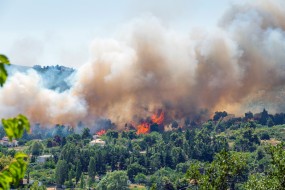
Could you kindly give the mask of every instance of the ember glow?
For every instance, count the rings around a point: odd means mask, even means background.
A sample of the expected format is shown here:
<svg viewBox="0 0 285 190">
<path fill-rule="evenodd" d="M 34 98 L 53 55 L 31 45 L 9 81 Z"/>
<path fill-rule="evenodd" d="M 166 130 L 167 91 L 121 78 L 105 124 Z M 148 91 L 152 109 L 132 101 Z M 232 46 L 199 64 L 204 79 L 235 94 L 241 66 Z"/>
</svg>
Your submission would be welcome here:
<svg viewBox="0 0 285 190">
<path fill-rule="evenodd" d="M 107 131 L 103 129 L 99 131 L 96 133 L 96 134 L 100 136 L 104 135 L 106 132 Z"/>
</svg>

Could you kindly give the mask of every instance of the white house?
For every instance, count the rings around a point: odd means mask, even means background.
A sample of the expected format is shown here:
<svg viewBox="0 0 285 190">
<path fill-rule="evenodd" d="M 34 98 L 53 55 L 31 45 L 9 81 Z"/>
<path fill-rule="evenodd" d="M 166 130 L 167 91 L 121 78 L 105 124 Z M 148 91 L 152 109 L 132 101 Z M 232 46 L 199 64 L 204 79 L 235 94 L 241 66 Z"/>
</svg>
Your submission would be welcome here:
<svg viewBox="0 0 285 190">
<path fill-rule="evenodd" d="M 0 139 L 0 145 L 8 147 L 14 147 L 18 146 L 18 141 L 16 140 L 9 141 L 8 137 L 3 137 L 1 141 Z"/>
<path fill-rule="evenodd" d="M 40 163 L 44 163 L 48 160 L 46 159 L 53 158 L 53 155 L 41 155 L 43 156 L 38 156 L 37 158 L 37 162 Z"/>
<path fill-rule="evenodd" d="M 104 143 L 106 142 L 100 139 L 94 139 L 96 140 L 92 140 L 89 144 L 92 146 L 95 145 L 95 144 L 103 147 L 103 145 L 104 147 L 106 143 Z"/>
</svg>

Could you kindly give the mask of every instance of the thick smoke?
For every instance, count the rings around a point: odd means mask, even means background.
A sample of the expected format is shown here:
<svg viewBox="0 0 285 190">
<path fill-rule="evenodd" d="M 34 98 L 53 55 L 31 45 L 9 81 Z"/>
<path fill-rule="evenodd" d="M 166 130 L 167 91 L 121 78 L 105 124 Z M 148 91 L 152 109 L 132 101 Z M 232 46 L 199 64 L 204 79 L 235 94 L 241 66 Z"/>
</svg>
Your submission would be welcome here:
<svg viewBox="0 0 285 190">
<path fill-rule="evenodd" d="M 234 5 L 222 18 L 218 29 L 212 33 L 184 35 L 174 31 L 162 25 L 158 18 L 150 16 L 138 19 L 127 25 L 116 39 L 95 39 L 92 44 L 90 60 L 80 68 L 73 79 L 74 84 L 70 90 L 62 93 L 41 88 L 41 80 L 34 71 L 27 74 L 14 74 L 0 91 L 1 117 L 11 116 L 20 113 L 24 113 L 34 122 L 39 122 L 49 124 L 63 123 L 72 125 L 80 121 L 90 122 L 102 117 L 109 118 L 123 127 L 123 123 L 138 119 L 149 115 L 159 109 L 165 110 L 168 117 L 177 118 L 203 116 L 199 113 L 211 113 L 217 110 L 224 110 L 236 113 L 244 112 L 255 98 L 261 98 L 260 93 L 266 94 L 264 101 L 272 102 L 272 98 L 268 98 L 268 91 L 274 96 L 275 92 L 284 92 L 277 89 L 284 89 L 285 75 L 285 4 L 280 1 L 263 0 L 254 4 L 240 5 Z"/>
<path fill-rule="evenodd" d="M 1 118 L 14 116 L 17 114 L 22 113 L 28 116 L 29 119 L 34 122 L 46 124 L 73 124 L 77 121 L 79 121 L 83 118 L 87 112 L 85 102 L 78 97 L 74 96 L 71 92 L 66 91 L 62 93 L 47 89 L 42 88 L 41 82 L 42 84 L 41 78 L 37 75 L 36 71 L 31 70 L 27 73 L 22 73 L 18 72 L 11 77 L 0 91 L 0 106 Z"/>
</svg>

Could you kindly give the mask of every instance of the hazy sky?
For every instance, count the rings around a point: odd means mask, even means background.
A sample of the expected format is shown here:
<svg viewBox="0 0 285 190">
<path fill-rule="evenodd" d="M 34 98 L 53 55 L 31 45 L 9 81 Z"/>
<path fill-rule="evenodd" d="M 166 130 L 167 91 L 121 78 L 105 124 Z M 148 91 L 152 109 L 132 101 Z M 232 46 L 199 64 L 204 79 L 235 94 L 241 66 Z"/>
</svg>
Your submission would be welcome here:
<svg viewBox="0 0 285 190">
<path fill-rule="evenodd" d="M 233 0 L 157 0 L 100 0 L 40 0 L 0 0 L 0 53 L 6 54 L 14 64 L 23 65 L 63 65 L 77 67 L 85 63 L 88 59 L 89 46 L 94 38 L 102 37 L 106 38 L 113 37 L 120 28 L 135 19 L 147 15 L 151 15 L 156 17 L 165 25 L 170 28 L 179 32 L 187 33 L 194 29 L 202 29 L 208 31 L 214 29 L 219 19 L 229 5 L 236 2 Z"/>
</svg>

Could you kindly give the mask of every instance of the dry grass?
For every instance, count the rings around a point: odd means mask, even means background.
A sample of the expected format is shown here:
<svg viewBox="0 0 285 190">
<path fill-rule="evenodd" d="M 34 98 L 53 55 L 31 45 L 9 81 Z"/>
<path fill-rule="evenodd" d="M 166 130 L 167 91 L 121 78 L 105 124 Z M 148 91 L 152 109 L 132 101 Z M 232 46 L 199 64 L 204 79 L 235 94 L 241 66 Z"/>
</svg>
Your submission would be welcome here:
<svg viewBox="0 0 285 190">
<path fill-rule="evenodd" d="M 130 189 L 135 190 L 146 190 L 146 187 L 142 185 L 136 184 L 131 184 L 129 187 Z"/>
<path fill-rule="evenodd" d="M 270 144 L 274 146 L 275 146 L 280 143 L 282 142 L 273 138 L 269 139 L 271 140 L 261 140 L 262 143 L 266 144 Z"/>
<path fill-rule="evenodd" d="M 8 150 L 13 150 L 13 149 L 17 151 L 24 151 L 28 149 L 30 147 L 26 146 L 20 146 L 16 147 L 9 147 Z"/>
</svg>

